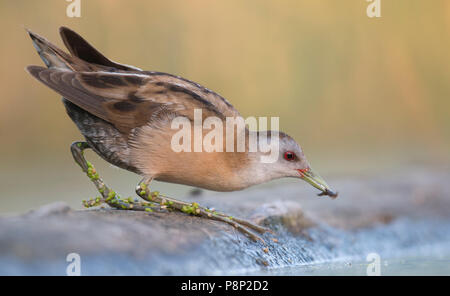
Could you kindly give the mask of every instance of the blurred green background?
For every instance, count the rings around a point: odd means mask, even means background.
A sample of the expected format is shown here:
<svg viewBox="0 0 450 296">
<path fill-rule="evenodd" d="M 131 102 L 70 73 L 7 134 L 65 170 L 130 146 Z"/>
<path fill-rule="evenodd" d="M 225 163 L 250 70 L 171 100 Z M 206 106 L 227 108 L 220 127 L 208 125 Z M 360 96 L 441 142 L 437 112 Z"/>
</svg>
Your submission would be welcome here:
<svg viewBox="0 0 450 296">
<path fill-rule="evenodd" d="M 335 176 L 342 177 L 365 173 L 381 173 L 385 170 L 428 164 L 446 166 L 450 161 L 450 0 L 382 0 L 381 18 L 368 18 L 366 14 L 367 1 L 363 0 L 254 1 L 244 0 L 210 1 L 205 0 L 173 1 L 81 0 L 81 18 L 66 17 L 67 1 L 61 0 L 19 1 L 0 0 L 0 79 L 1 83 L 0 116 L 1 153 L 0 158 L 0 212 L 18 212 L 56 200 L 64 200 L 80 208 L 80 199 L 95 195 L 93 187 L 72 160 L 69 150 L 70 142 L 83 139 L 66 114 L 58 95 L 33 79 L 23 69 L 28 64 L 43 65 L 23 28 L 27 27 L 62 46 L 57 29 L 63 24 L 75 30 L 111 59 L 143 68 L 176 74 L 200 83 L 226 97 L 245 116 L 279 116 L 281 129 L 295 137 L 303 147 L 313 167 L 325 177 Z M 139 178 L 129 173 L 113 169 L 90 153 L 97 167 L 108 183 L 130 195 Z M 159 183 L 154 186 L 171 194 L 180 195 L 187 190 L 185 186 L 170 186 Z"/>
</svg>

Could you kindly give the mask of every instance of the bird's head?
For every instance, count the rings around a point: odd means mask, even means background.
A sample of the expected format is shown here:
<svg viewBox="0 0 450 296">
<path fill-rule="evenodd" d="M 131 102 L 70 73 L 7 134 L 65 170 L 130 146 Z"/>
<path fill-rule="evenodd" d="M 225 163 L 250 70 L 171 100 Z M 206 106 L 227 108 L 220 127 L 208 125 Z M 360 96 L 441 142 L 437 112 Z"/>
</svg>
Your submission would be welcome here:
<svg viewBox="0 0 450 296">
<path fill-rule="evenodd" d="M 313 171 L 300 146 L 294 139 L 285 133 L 279 132 L 275 138 L 270 132 L 267 139 L 262 140 L 260 136 L 258 141 L 266 141 L 272 148 L 278 145 L 278 153 L 272 151 L 269 153 L 273 153 L 273 157 L 271 163 L 267 162 L 264 166 L 272 179 L 284 177 L 290 177 L 299 178 L 307 182 L 316 188 L 320 190 L 319 196 L 323 195 L 327 195 L 332 198 L 336 198 L 338 194 L 333 190 L 329 186 L 318 174 Z M 274 139 L 278 139 L 278 141 L 273 142 Z M 265 154 L 267 158 L 268 153 Z"/>
</svg>

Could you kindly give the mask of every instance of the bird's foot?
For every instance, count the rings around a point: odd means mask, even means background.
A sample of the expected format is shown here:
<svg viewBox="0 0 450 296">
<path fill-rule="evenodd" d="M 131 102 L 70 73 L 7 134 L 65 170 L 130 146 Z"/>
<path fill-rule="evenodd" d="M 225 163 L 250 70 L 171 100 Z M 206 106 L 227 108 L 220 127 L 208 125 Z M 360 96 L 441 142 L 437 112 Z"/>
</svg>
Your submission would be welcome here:
<svg viewBox="0 0 450 296">
<path fill-rule="evenodd" d="M 140 201 L 129 198 L 122 198 L 113 190 L 107 186 L 105 184 L 92 164 L 84 158 L 84 150 L 90 148 L 88 142 L 74 142 L 71 146 L 71 151 L 74 159 L 86 174 L 95 186 L 100 194 L 98 197 L 88 200 L 83 200 L 83 205 L 88 208 L 98 206 L 100 206 L 105 203 L 111 207 L 121 210 L 128 210 L 152 212 L 155 210 L 175 210 L 205 218 L 225 223 L 231 225 L 254 241 L 260 241 L 264 243 L 264 240 L 256 233 L 263 234 L 267 232 L 273 233 L 270 229 L 257 225 L 249 221 L 238 218 L 201 206 L 197 203 L 193 202 L 191 203 L 178 200 L 161 195 L 156 191 L 150 193 L 148 182 L 143 181 L 136 187 L 136 194 L 146 201 Z"/>
<path fill-rule="evenodd" d="M 270 229 L 257 225 L 249 221 L 231 216 L 202 206 L 195 202 L 190 203 L 174 199 L 160 194 L 157 191 L 151 192 L 146 182 L 140 182 L 136 189 L 136 193 L 143 199 L 149 202 L 159 204 L 164 209 L 170 209 L 180 211 L 187 214 L 191 214 L 196 216 L 222 222 L 231 225 L 239 231 L 247 236 L 254 241 L 260 241 L 264 243 L 264 240 L 258 235 L 253 232 L 254 231 L 260 234 L 263 234 L 267 232 L 273 233 Z"/>
<path fill-rule="evenodd" d="M 87 175 L 97 189 L 100 194 L 98 197 L 87 200 L 83 200 L 83 205 L 87 208 L 101 205 L 105 203 L 114 208 L 124 210 L 146 211 L 150 212 L 156 209 L 161 209 L 160 205 L 147 202 L 139 202 L 130 198 L 126 199 L 121 198 L 116 192 L 105 185 L 105 184 L 92 164 L 84 158 L 84 150 L 90 148 L 89 144 L 86 142 L 74 142 L 71 146 L 71 151 L 75 161 Z"/>
</svg>

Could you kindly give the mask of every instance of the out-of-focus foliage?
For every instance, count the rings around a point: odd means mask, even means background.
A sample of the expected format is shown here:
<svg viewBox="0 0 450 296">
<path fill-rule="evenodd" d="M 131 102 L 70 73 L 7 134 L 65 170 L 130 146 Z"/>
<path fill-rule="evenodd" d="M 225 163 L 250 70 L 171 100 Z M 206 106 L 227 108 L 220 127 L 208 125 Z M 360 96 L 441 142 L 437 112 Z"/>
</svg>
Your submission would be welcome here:
<svg viewBox="0 0 450 296">
<path fill-rule="evenodd" d="M 62 46 L 57 29 L 63 24 L 77 31 L 106 55 L 114 60 L 147 69 L 173 73 L 195 81 L 225 96 L 246 116 L 280 116 L 281 129 L 295 137 L 302 145 L 313 164 L 338 172 L 348 167 L 367 167 L 409 162 L 449 162 L 450 143 L 450 0 L 425 1 L 411 0 L 382 1 L 382 17 L 370 19 L 366 14 L 367 1 L 363 0 L 340 1 L 330 0 L 279 1 L 241 0 L 213 1 L 202 0 L 156 1 L 82 0 L 82 17 L 70 19 L 66 15 L 67 2 L 63 0 L 19 1 L 0 0 L 0 73 L 1 89 L 0 108 L 1 160 L 4 166 L 15 163 L 25 167 L 40 164 L 35 159 L 68 160 L 68 144 L 82 138 L 65 113 L 58 95 L 31 78 L 23 69 L 28 64 L 42 64 L 23 28 L 27 27 Z"/>
</svg>

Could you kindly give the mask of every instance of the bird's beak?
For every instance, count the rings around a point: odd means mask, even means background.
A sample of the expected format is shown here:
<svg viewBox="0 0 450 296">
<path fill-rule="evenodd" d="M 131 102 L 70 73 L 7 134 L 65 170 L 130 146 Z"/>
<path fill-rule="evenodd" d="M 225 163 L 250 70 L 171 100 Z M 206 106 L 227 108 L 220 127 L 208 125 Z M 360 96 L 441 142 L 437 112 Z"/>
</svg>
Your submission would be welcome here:
<svg viewBox="0 0 450 296">
<path fill-rule="evenodd" d="M 326 195 L 327 195 L 334 199 L 338 196 L 338 193 L 332 190 L 324 180 L 317 174 L 312 171 L 310 167 L 306 169 L 298 169 L 299 175 L 300 173 L 300 178 L 304 180 L 322 192 L 318 194 L 319 196 Z"/>
</svg>

